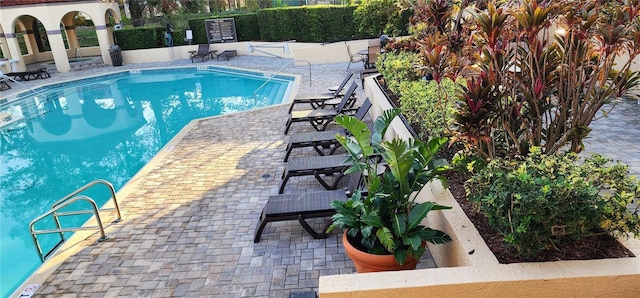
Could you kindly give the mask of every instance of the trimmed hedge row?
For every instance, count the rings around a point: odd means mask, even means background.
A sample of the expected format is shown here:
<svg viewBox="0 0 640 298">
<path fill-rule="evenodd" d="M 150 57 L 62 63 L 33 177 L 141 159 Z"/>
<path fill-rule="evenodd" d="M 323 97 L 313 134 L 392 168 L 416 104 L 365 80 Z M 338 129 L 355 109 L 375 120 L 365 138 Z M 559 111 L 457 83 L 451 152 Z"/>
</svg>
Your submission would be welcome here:
<svg viewBox="0 0 640 298">
<path fill-rule="evenodd" d="M 295 40 L 303 42 L 331 42 L 335 41 L 366 37 L 357 32 L 356 26 L 353 21 L 353 13 L 357 6 L 348 6 L 323 5 L 319 6 L 308 6 L 296 7 L 274 8 L 265 9 L 258 11 L 258 20 L 260 27 L 260 38 L 265 41 L 274 41 Z"/>
<path fill-rule="evenodd" d="M 135 27 L 137 28 L 126 29 L 114 31 L 116 44 L 119 45 L 122 50 L 130 50 L 154 48 L 158 48 L 167 46 L 165 43 L 165 27 Z M 172 33 L 173 45 L 176 46 L 184 45 L 184 32 L 177 30 Z"/>
<path fill-rule="evenodd" d="M 256 12 L 237 14 L 216 14 L 187 21 L 193 33 L 193 44 L 204 44 L 208 43 L 205 25 L 205 20 L 219 18 L 234 18 L 235 22 L 238 41 L 250 41 L 254 40 L 273 41 L 279 41 L 294 40 L 302 42 L 331 42 L 372 37 L 358 32 L 357 27 L 353 20 L 353 13 L 357 6 L 353 5 L 346 6 L 338 5 L 320 5 L 316 6 L 310 6 L 275 8 L 264 9 Z M 166 46 L 164 40 L 165 27 L 138 27 L 115 31 L 116 43 L 124 50 L 129 50 L 162 47 Z M 173 32 L 173 41 L 175 46 L 184 45 L 184 30 L 178 29 Z"/>
</svg>

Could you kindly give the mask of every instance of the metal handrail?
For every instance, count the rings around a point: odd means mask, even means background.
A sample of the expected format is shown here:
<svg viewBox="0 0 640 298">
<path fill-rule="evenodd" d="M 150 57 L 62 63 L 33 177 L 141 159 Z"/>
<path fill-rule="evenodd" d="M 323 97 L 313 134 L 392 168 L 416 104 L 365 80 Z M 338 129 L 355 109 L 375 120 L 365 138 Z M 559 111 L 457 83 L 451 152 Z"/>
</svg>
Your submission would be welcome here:
<svg viewBox="0 0 640 298">
<path fill-rule="evenodd" d="M 65 242 L 64 232 L 73 232 L 83 230 L 89 230 L 100 229 L 101 236 L 97 241 L 103 241 L 108 239 L 104 231 L 104 227 L 102 223 L 97 205 L 94 200 L 84 195 L 79 195 L 63 202 L 48 212 L 38 217 L 32 221 L 29 226 L 30 231 L 39 256 L 42 262 L 43 262 L 58 248 Z M 98 226 L 81 227 L 73 228 L 62 228 L 56 215 L 56 211 L 80 200 L 81 200 L 91 203 L 92 210 L 97 222 Z M 44 254 L 38 240 L 36 235 L 43 234 L 51 234 L 54 233 L 58 233 L 61 239 L 48 253 Z M 52 214 L 54 216 L 57 228 L 56 229 L 36 230 L 34 226 L 36 223 Z"/>
<path fill-rule="evenodd" d="M 117 214 L 117 218 L 113 222 L 120 222 L 122 219 L 114 188 L 112 184 L 105 180 L 99 179 L 87 184 L 79 188 L 70 194 L 55 202 L 50 210 L 31 221 L 29 228 L 40 259 L 44 262 L 54 252 L 66 241 L 64 233 L 86 230 L 92 230 L 99 229 L 101 236 L 97 241 L 103 241 L 108 239 L 105 233 L 103 224 L 100 215 L 100 211 L 115 210 Z M 85 195 L 81 195 L 80 193 L 98 184 L 106 185 L 109 189 L 115 208 L 109 208 L 99 209 L 97 205 L 93 199 Z M 94 214 L 98 226 L 87 226 L 63 228 L 58 217 L 65 216 L 79 215 L 81 214 Z M 57 233 L 61 240 L 50 250 L 44 255 L 36 235 L 45 234 L 52 234 Z M 91 210 L 85 210 L 58 212 L 63 208 L 79 201 L 87 201 L 91 206 Z M 47 229 L 35 230 L 35 224 L 52 215 L 56 226 L 56 229 Z"/>
<path fill-rule="evenodd" d="M 107 186 L 110 192 L 111 198 L 114 204 L 114 208 L 106 208 L 100 210 L 115 210 L 117 215 L 117 219 L 113 222 L 118 222 L 122 220 L 121 214 L 118 203 L 116 198 L 115 189 L 111 183 L 103 179 L 97 179 L 82 186 L 77 189 L 73 192 L 52 204 L 52 209 L 61 204 L 65 201 L 96 185 L 101 184 Z M 73 215 L 68 213 L 59 213 L 59 215 Z"/>
<path fill-rule="evenodd" d="M 268 79 L 253 92 L 253 97 L 255 98 L 257 94 L 257 92 L 273 79 L 274 77 L 278 75 L 288 66 L 292 63 L 299 62 L 305 62 L 308 64 L 309 68 L 309 86 L 313 85 L 312 84 L 312 80 L 311 75 L 312 77 L 311 68 L 311 64 L 309 61 L 305 60 L 292 60 L 287 63 L 273 74 Z"/>
</svg>

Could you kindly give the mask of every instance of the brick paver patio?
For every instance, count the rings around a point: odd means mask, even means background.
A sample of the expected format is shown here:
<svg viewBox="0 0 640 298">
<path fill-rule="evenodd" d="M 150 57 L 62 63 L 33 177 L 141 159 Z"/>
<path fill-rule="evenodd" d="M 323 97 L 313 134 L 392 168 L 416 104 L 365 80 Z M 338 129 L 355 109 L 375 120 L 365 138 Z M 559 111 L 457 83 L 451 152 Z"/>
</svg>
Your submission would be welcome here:
<svg viewBox="0 0 640 298">
<path fill-rule="evenodd" d="M 127 191 L 119 199 L 124 221 L 109 227 L 107 233 L 110 238 L 107 242 L 97 242 L 98 234 L 83 242 L 86 246 L 63 263 L 42 286 L 36 296 L 53 297 L 115 297 L 124 296 L 147 297 L 286 297 L 293 293 L 316 292 L 320 275 L 354 273 L 353 265 L 345 256 L 338 231 L 334 231 L 327 239 L 317 240 L 310 237 L 296 221 L 269 223 L 259 243 L 253 243 L 253 234 L 260 213 L 269 195 L 276 194 L 284 166 L 283 160 L 286 137 L 283 133 L 288 104 L 216 117 L 197 122 L 178 140 L 171 143 L 126 187 Z M 308 87 L 303 76 L 299 92 L 317 92 L 330 85 L 336 85 L 345 73 L 346 64 L 315 66 L 313 87 Z M 286 186 L 285 193 L 322 189 L 314 178 L 295 177 Z M 271 64 L 274 69 L 281 59 L 238 57 L 236 66 L 252 65 L 256 68 Z M 315 155 L 314 150 L 295 150 L 291 158 Z M 292 125 L 292 133 L 311 128 L 306 122 Z M 427 253 L 418 268 L 435 267 Z M 316 219 L 315 228 L 320 229 L 327 220 Z M 307 71 L 303 68 L 285 72 Z"/>
</svg>

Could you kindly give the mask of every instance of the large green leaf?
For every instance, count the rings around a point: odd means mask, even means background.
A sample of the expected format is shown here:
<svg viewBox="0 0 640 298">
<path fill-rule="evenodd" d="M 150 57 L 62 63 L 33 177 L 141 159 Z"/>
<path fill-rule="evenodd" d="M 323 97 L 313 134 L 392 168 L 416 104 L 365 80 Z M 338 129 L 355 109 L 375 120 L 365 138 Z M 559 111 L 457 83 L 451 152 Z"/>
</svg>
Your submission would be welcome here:
<svg viewBox="0 0 640 298">
<path fill-rule="evenodd" d="M 430 202 L 424 202 L 414 206 L 409 213 L 408 218 L 408 230 L 412 230 L 419 226 L 422 221 L 431 210 L 433 208 L 434 204 Z"/>
<path fill-rule="evenodd" d="M 349 146 L 346 142 L 346 139 L 353 140 L 359 145 L 358 149 L 363 155 L 363 157 L 367 157 L 373 155 L 373 148 L 371 145 L 371 133 L 367 127 L 366 123 L 352 116 L 344 115 L 338 115 L 334 120 L 337 124 L 343 127 L 348 130 L 351 135 L 351 137 L 346 138 L 343 136 L 338 140 L 346 149 L 350 150 L 354 147 Z M 342 143 L 341 138 L 345 143 Z"/>
<path fill-rule="evenodd" d="M 383 227 L 384 225 L 384 223 L 381 217 L 377 215 L 373 215 L 372 214 L 368 215 L 365 215 L 361 217 L 361 221 L 368 225 L 375 227 Z"/>
<path fill-rule="evenodd" d="M 394 214 L 392 218 L 392 227 L 396 235 L 402 235 L 406 233 L 407 229 L 407 224 L 406 215 L 403 213 L 399 214 Z"/>
<path fill-rule="evenodd" d="M 442 231 L 428 228 L 424 228 L 424 229 L 418 232 L 421 238 L 425 241 L 427 241 L 434 244 L 443 244 L 452 240 L 450 236 Z"/>
<path fill-rule="evenodd" d="M 407 258 L 407 251 L 403 249 L 399 249 L 394 252 L 394 256 L 398 264 L 403 265 L 405 262 Z"/>
<path fill-rule="evenodd" d="M 400 114 L 400 109 L 391 109 L 389 110 L 385 110 L 381 116 L 377 118 L 374 122 L 373 129 L 374 127 L 374 132 L 371 138 L 371 142 L 375 148 L 376 147 L 379 146 L 383 139 L 387 129 L 395 117 Z"/>
<path fill-rule="evenodd" d="M 396 139 L 382 143 L 384 150 L 382 153 L 384 159 L 387 163 L 390 170 L 393 176 L 400 184 L 400 193 L 404 195 L 409 193 L 409 182 L 407 178 L 412 167 L 414 158 L 411 150 L 407 150 L 408 146 L 408 143 L 399 139 Z"/>
</svg>

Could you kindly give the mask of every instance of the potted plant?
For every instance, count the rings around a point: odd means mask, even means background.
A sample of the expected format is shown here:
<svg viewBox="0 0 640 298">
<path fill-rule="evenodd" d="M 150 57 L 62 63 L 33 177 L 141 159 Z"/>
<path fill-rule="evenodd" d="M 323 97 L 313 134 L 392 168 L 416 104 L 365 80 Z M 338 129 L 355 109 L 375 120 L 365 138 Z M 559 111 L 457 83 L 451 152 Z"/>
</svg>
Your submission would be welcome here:
<svg viewBox="0 0 640 298">
<path fill-rule="evenodd" d="M 357 190 L 348 201 L 336 201 L 331 204 L 338 211 L 333 217 L 333 222 L 329 230 L 338 227 L 345 229 L 343 243 L 354 263 L 358 272 L 415 269 L 418 260 L 425 251 L 425 242 L 437 244 L 451 241 L 450 236 L 443 232 L 425 227 L 422 222 L 431 210 L 446 209 L 451 208 L 428 202 L 416 202 L 416 196 L 425 184 L 435 179 L 447 180 L 441 175 L 449 169 L 446 161 L 434 158 L 439 149 L 447 143 L 447 138 L 434 138 L 427 142 L 412 139 L 408 140 L 395 139 L 384 142 L 383 137 L 392 120 L 399 114 L 399 110 L 392 109 L 384 112 L 374 123 L 373 134 L 364 122 L 350 116 L 343 115 L 336 117 L 335 122 L 349 131 L 350 137 L 338 135 L 337 139 L 347 151 L 349 161 L 353 164 L 345 173 L 362 173 L 366 190 Z M 390 259 L 394 268 L 369 267 L 353 257 L 373 254 L 374 262 L 380 264 L 382 258 Z M 356 249 L 353 253 L 348 249 L 352 246 Z"/>
</svg>

